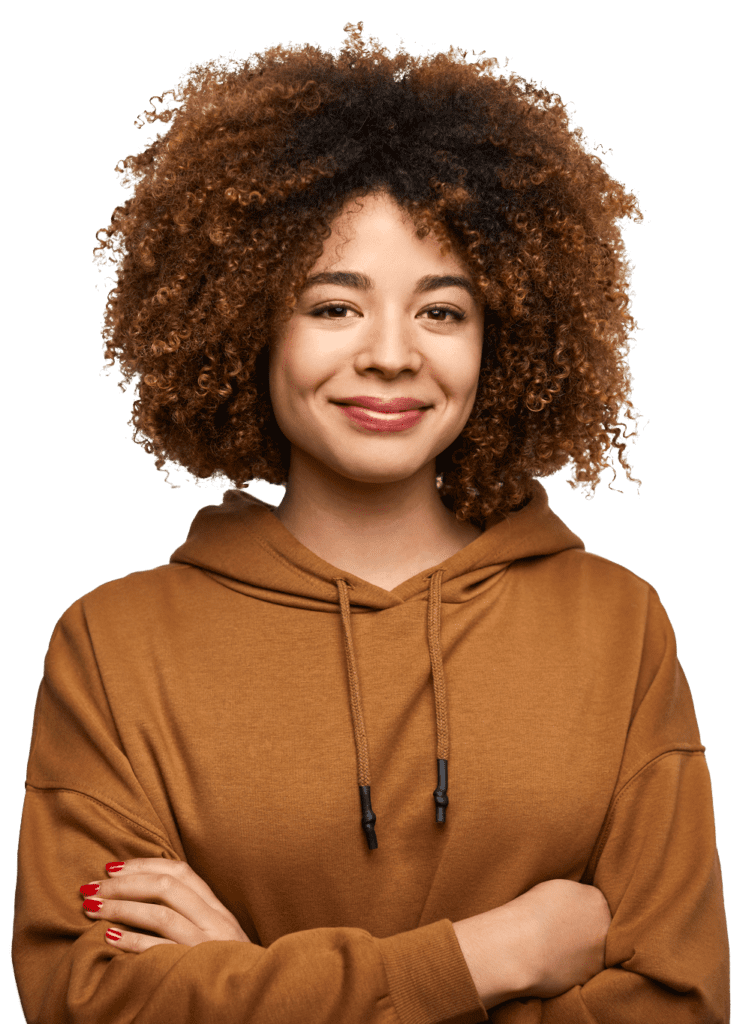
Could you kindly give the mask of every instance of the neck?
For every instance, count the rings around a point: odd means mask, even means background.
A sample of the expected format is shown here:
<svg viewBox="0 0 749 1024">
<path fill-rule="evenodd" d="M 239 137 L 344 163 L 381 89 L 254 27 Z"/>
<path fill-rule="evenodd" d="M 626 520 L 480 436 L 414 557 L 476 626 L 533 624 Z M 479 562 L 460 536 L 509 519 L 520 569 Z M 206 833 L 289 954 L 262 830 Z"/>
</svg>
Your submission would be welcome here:
<svg viewBox="0 0 749 1024">
<path fill-rule="evenodd" d="M 389 589 L 424 569 L 440 563 L 480 535 L 480 528 L 459 521 L 441 500 L 435 479 L 435 459 L 424 466 L 412 477 L 394 482 L 359 482 L 332 473 L 321 474 L 319 464 L 313 468 L 302 458 L 292 458 L 285 496 L 275 511 L 276 516 L 296 539 L 330 564 Z"/>
</svg>

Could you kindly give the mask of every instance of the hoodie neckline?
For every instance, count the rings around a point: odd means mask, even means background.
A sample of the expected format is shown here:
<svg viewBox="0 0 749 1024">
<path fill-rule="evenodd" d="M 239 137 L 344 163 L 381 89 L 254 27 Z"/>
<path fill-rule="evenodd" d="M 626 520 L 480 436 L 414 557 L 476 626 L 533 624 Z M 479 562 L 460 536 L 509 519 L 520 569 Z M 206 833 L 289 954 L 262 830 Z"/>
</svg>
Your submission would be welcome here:
<svg viewBox="0 0 749 1024">
<path fill-rule="evenodd" d="M 547 490 L 539 480 L 533 480 L 530 501 L 523 508 L 501 517 L 495 516 L 488 520 L 481 535 L 444 560 L 426 567 L 389 591 L 327 561 L 296 539 L 275 514 L 272 506 L 244 490 L 232 487 L 224 490 L 220 505 L 208 505 L 198 511 L 185 541 L 171 555 L 169 562 L 185 562 L 210 572 L 226 586 L 242 589 L 242 583 L 262 586 L 257 569 L 256 546 L 260 545 L 283 572 L 285 593 L 327 603 L 337 610 L 339 599 L 334 580 L 343 577 L 349 582 L 348 595 L 352 610 L 367 608 L 374 610 L 395 607 L 424 594 L 428 588 L 430 575 L 438 568 L 444 569 L 442 580 L 443 600 L 448 603 L 469 599 L 476 584 L 501 567 L 520 558 L 551 554 L 570 548 L 585 548 L 582 540 L 550 509 Z"/>
<path fill-rule="evenodd" d="M 449 742 L 448 713 L 449 664 L 444 667 L 441 634 L 442 606 L 471 600 L 514 561 L 584 547 L 583 543 L 549 508 L 546 490 L 534 479 L 528 503 L 505 516 L 489 518 L 481 535 L 446 559 L 419 572 L 389 591 L 328 563 L 296 538 L 273 513 L 269 504 L 237 488 L 224 492 L 222 505 L 203 508 L 196 515 L 185 543 L 172 554 L 170 561 L 200 569 L 215 582 L 247 596 L 285 606 L 339 614 L 343 636 L 343 670 L 348 677 L 349 706 L 356 750 L 357 780 L 362 811 L 361 824 L 369 850 L 379 847 L 374 828 L 376 817 L 371 804 L 368 743 L 363 713 L 356 659 L 354 614 L 370 614 L 423 599 L 427 607 L 423 640 L 427 641 L 435 703 L 438 781 L 433 793 L 437 821 L 443 830 L 446 821 Z"/>
</svg>

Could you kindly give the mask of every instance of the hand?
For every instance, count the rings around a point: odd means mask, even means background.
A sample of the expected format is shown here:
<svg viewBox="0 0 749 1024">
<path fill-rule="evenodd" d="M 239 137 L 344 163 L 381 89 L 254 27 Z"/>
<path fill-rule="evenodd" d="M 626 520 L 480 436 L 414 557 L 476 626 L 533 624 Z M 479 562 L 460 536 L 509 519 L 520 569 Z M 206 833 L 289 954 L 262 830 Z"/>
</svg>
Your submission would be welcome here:
<svg viewBox="0 0 749 1024">
<path fill-rule="evenodd" d="M 560 995 L 576 985 L 582 985 L 605 968 L 605 945 L 611 916 L 605 896 L 595 887 L 565 879 L 552 879 L 540 883 L 510 902 L 475 916 L 454 923 L 455 933 L 484 1006 L 491 1007 L 511 999 L 532 997 L 549 998 Z"/>
<path fill-rule="evenodd" d="M 84 911 L 90 919 L 124 923 L 156 933 L 155 936 L 109 928 L 106 937 L 112 946 L 132 952 L 141 952 L 157 944 L 178 944 L 193 946 L 205 941 L 217 940 L 250 941 L 231 912 L 219 902 L 209 887 L 186 863 L 157 857 L 133 859 L 107 867 L 110 878 L 81 886 L 81 894 L 89 905 L 84 905 Z M 101 905 L 97 911 L 89 904 L 99 901 Z"/>
<path fill-rule="evenodd" d="M 529 942 L 524 948 L 526 966 L 530 971 L 531 982 L 523 991 L 524 996 L 547 998 L 557 996 L 577 985 L 582 985 L 605 969 L 605 943 L 612 918 L 606 898 L 598 888 L 566 879 L 553 879 L 539 883 L 507 905 L 522 916 Z"/>
</svg>

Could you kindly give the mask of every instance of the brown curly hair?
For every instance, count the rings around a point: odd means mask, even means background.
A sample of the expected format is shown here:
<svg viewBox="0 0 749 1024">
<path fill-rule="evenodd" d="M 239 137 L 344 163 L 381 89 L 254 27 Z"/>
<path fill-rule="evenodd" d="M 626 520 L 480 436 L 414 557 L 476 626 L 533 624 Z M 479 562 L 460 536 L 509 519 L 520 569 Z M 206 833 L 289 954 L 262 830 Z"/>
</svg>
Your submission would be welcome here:
<svg viewBox="0 0 749 1024">
<path fill-rule="evenodd" d="M 223 474 L 240 489 L 253 479 L 286 484 L 291 447 L 275 421 L 268 388 L 268 343 L 273 331 L 289 316 L 310 268 L 320 255 L 332 221 L 348 199 L 384 188 L 410 214 L 422 238 L 431 232 L 466 261 L 486 304 L 483 352 L 475 406 L 460 436 L 436 460 L 437 482 L 442 498 L 459 519 L 480 523 L 521 506 L 529 497 L 531 480 L 574 462 L 576 483 L 597 484 L 612 446 L 631 478 L 616 416 L 623 405 L 631 421 L 628 332 L 637 326 L 629 313 L 629 272 L 617 218 L 643 219 L 636 201 L 581 144 L 582 129 L 571 130 L 560 97 L 515 75 L 497 76 L 494 57 L 467 62 L 465 50 L 423 57 L 387 52 L 375 38 L 365 44 L 360 23 L 344 27 L 348 36 L 338 56 L 308 45 L 284 49 L 277 45 L 242 62 L 214 61 L 193 67 L 173 95 L 177 107 L 144 113 L 148 121 L 172 121 L 170 128 L 140 153 L 117 164 L 135 194 L 115 210 L 94 254 L 111 249 L 118 280 L 108 297 L 103 330 L 108 360 L 118 358 L 126 381 L 139 377 L 131 424 L 160 469 L 169 458 L 200 479 Z"/>
</svg>

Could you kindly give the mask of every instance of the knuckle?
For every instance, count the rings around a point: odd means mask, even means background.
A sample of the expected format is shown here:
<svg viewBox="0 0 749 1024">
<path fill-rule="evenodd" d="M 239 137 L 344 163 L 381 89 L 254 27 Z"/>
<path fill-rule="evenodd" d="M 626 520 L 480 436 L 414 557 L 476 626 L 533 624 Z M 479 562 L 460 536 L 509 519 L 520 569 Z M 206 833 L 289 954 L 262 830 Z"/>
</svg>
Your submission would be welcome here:
<svg viewBox="0 0 749 1024">
<path fill-rule="evenodd" d="M 146 936 L 140 933 L 126 933 L 128 934 L 123 934 L 121 942 L 125 944 L 124 948 L 134 952 L 138 952 L 143 951 L 146 947 L 145 940 Z"/>
<path fill-rule="evenodd" d="M 156 876 L 154 887 L 156 894 L 163 898 L 173 888 L 174 880 L 169 874 L 160 874 Z"/>
<path fill-rule="evenodd" d="M 173 910 L 161 904 L 154 904 L 152 908 L 151 914 L 153 922 L 159 929 L 168 927 L 175 915 Z"/>
<path fill-rule="evenodd" d="M 234 928 L 227 922 L 218 927 L 212 927 L 205 932 L 205 941 L 217 940 L 232 941 L 237 939 L 237 935 Z"/>
</svg>

